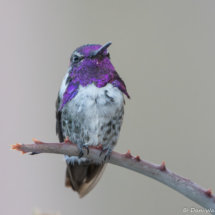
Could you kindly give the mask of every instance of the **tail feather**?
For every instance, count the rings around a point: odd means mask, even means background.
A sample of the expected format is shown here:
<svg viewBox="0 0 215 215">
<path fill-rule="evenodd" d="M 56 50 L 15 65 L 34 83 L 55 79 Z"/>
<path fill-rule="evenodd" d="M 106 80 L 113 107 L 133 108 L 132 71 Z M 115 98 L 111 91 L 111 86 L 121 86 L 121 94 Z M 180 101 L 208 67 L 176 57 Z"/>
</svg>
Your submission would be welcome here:
<svg viewBox="0 0 215 215">
<path fill-rule="evenodd" d="M 80 198 L 84 197 L 87 194 L 93 189 L 98 182 L 102 175 L 104 171 L 107 164 L 99 164 L 101 165 L 95 164 L 77 164 L 71 165 L 73 164 L 67 164 L 66 180 L 66 184 L 67 188 L 68 186 L 72 187 L 73 190 L 78 192 Z"/>
</svg>

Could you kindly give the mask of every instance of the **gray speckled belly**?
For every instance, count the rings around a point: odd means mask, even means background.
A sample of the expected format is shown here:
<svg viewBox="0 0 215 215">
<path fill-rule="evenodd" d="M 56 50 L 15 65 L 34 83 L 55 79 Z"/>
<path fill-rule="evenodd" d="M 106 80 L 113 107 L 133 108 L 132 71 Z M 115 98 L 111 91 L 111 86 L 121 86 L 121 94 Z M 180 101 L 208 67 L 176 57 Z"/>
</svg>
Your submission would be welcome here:
<svg viewBox="0 0 215 215">
<path fill-rule="evenodd" d="M 80 86 L 77 95 L 70 101 L 66 104 L 62 110 L 61 120 L 62 126 L 62 131 L 64 137 L 68 136 L 71 141 L 79 145 L 83 144 L 96 146 L 101 143 L 103 147 L 108 146 L 112 148 L 116 145 L 118 139 L 123 117 L 124 113 L 124 100 L 122 92 L 111 84 L 109 82 L 105 87 L 101 88 L 97 88 L 93 83 L 85 87 Z"/>
</svg>

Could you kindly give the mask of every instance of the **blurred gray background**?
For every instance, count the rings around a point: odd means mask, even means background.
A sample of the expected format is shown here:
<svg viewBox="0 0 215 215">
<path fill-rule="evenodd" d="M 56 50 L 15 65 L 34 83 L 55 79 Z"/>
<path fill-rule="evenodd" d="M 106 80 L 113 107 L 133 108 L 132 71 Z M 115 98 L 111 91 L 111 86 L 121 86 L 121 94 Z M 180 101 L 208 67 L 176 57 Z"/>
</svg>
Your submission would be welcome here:
<svg viewBox="0 0 215 215">
<path fill-rule="evenodd" d="M 105 215 L 116 214 L 183 214 L 182 208 L 201 207 L 182 195 L 160 183 L 137 173 L 109 164 L 101 180 L 91 193 L 82 199 L 64 185 L 66 166 L 62 155 L 45 154 L 34 156 L 20 156 L 18 152 L 10 151 L 10 143 L 33 143 L 32 138 L 48 142 L 59 142 L 55 132 L 55 101 L 63 78 L 67 70 L 71 53 L 79 46 L 90 43 L 104 44 L 109 41 L 113 42 L 109 49 L 113 65 L 126 83 L 131 100 L 126 99 L 125 117 L 119 141 L 115 150 L 124 154 L 129 148 L 133 156 L 139 154 L 141 158 L 160 165 L 164 161 L 169 169 L 187 178 L 208 189 L 215 191 L 214 151 L 215 147 L 215 61 L 215 30 L 214 26 L 215 14 L 215 1 L 185 0 L 174 0 L 110 1 L 83 0 L 77 1 L 38 0 L 34 1 L 8 1 L 0 0 L 0 93 L 1 97 L 0 126 L 0 202 L 1 214 L 10 215 L 30 215 L 35 207 L 43 211 L 58 212 L 62 215 L 79 214 L 101 214 Z"/>
</svg>

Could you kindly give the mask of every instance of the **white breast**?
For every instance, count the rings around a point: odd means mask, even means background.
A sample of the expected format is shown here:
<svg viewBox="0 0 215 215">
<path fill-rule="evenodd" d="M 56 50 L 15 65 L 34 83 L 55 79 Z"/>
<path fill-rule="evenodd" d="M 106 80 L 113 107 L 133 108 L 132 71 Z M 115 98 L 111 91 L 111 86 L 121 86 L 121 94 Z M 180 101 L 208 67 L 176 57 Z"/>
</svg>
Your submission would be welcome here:
<svg viewBox="0 0 215 215">
<path fill-rule="evenodd" d="M 123 94 L 119 89 L 108 83 L 105 87 L 97 88 L 94 84 L 90 84 L 86 87 L 80 86 L 79 87 L 77 95 L 71 100 L 67 102 L 62 110 L 62 120 L 63 136 L 69 136 L 70 140 L 76 142 L 82 140 L 82 135 L 76 133 L 74 124 L 79 125 L 81 130 L 84 132 L 83 136 L 83 140 L 85 144 L 92 145 L 100 145 L 98 144 L 107 145 L 110 141 L 111 136 L 114 132 L 114 142 L 117 142 L 119 131 L 118 127 L 121 127 L 121 123 L 123 114 L 124 99 Z M 110 128 L 107 125 L 111 120 L 113 124 L 116 124 L 115 129 L 112 129 L 107 139 L 106 131 Z M 85 136 L 89 136 L 89 140 L 84 140 Z M 64 124 L 67 126 L 64 129 Z M 108 140 L 104 141 L 106 139 Z"/>
<path fill-rule="evenodd" d="M 107 116 L 111 117 L 112 116 L 116 113 L 116 109 L 121 109 L 124 103 L 124 100 L 122 92 L 117 88 L 115 87 L 110 83 L 108 83 L 105 87 L 99 88 L 94 85 L 94 83 L 91 84 L 85 87 L 79 86 L 78 93 L 72 100 L 68 105 L 69 105 L 74 111 L 74 106 L 78 107 L 78 109 L 75 108 L 76 110 L 76 114 L 80 113 L 84 113 L 86 117 L 90 117 L 90 118 L 103 116 Z"/>
</svg>

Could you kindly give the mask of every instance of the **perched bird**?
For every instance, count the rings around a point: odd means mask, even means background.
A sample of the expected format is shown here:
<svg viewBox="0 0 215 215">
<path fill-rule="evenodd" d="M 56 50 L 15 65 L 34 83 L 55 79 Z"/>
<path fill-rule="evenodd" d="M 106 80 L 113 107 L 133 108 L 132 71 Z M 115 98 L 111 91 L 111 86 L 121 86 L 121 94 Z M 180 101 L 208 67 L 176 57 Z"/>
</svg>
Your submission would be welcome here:
<svg viewBox="0 0 215 215">
<path fill-rule="evenodd" d="M 106 162 L 98 162 L 82 157 L 84 153 L 89 152 L 88 146 L 98 146 L 101 144 L 103 149 L 101 153 L 105 153 L 104 160 L 110 158 L 111 152 L 117 142 L 119 135 L 124 113 L 124 100 L 123 93 L 129 98 L 124 82 L 117 73 L 110 60 L 110 56 L 107 49 L 112 44 L 109 42 L 103 46 L 92 44 L 79 47 L 72 54 L 70 60 L 69 68 L 62 82 L 56 103 L 56 131 L 61 143 L 68 137 L 71 142 L 77 144 L 80 152 L 78 157 L 74 156 L 69 157 L 65 155 L 65 159 L 67 163 L 66 180 L 66 186 L 78 192 L 80 197 L 85 196 L 88 192 L 92 190 L 99 180 L 106 166 Z"/>
</svg>

